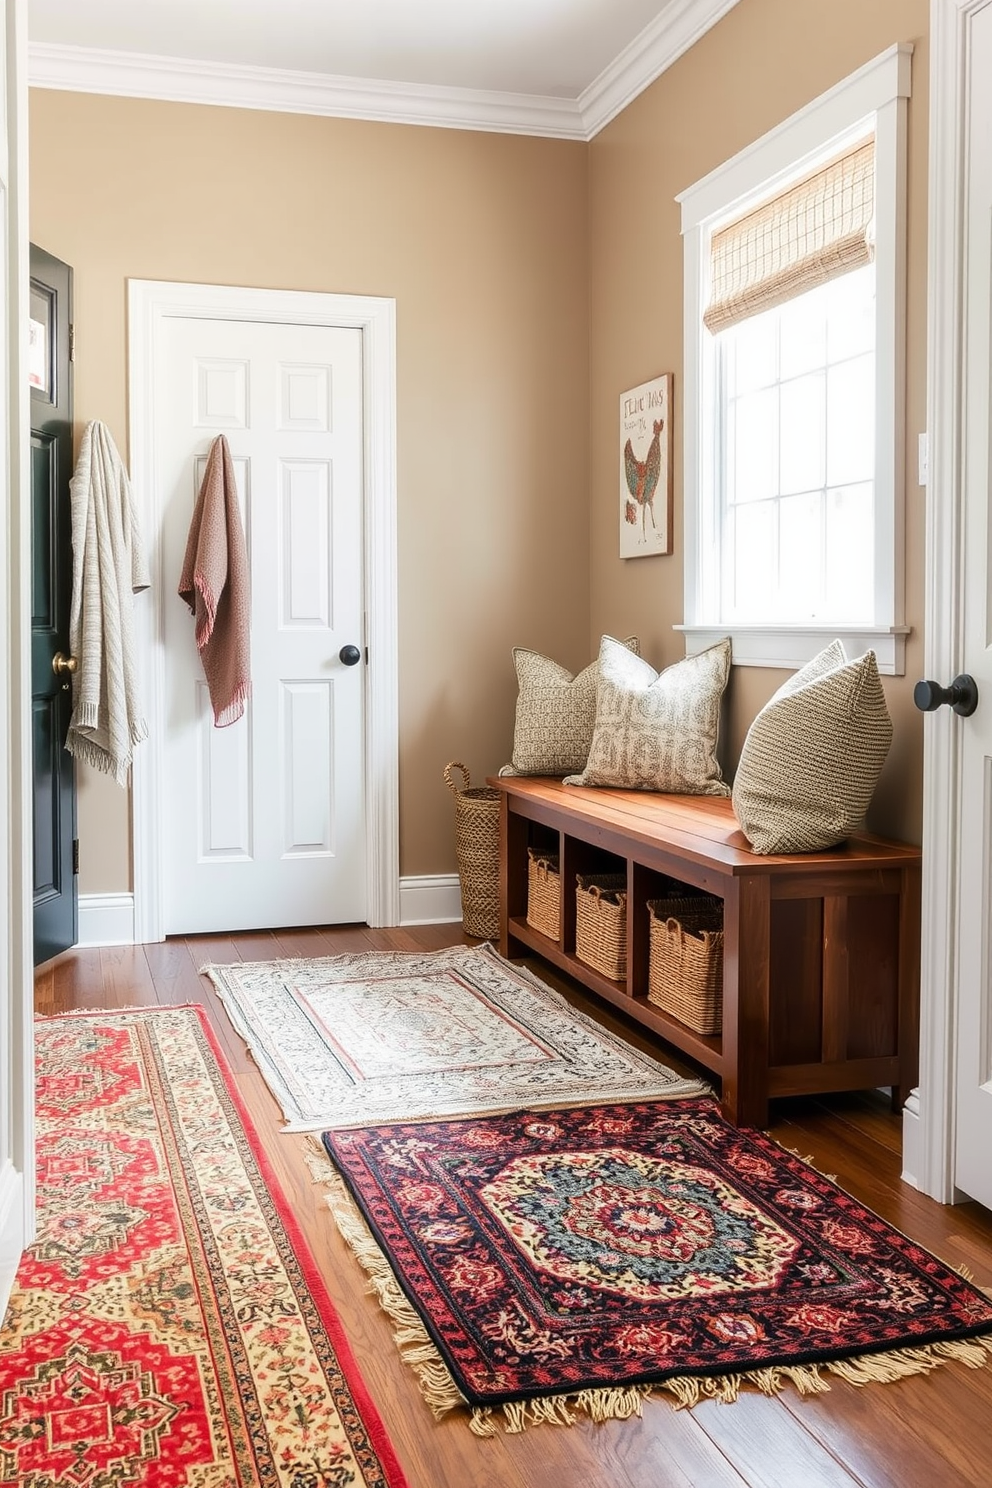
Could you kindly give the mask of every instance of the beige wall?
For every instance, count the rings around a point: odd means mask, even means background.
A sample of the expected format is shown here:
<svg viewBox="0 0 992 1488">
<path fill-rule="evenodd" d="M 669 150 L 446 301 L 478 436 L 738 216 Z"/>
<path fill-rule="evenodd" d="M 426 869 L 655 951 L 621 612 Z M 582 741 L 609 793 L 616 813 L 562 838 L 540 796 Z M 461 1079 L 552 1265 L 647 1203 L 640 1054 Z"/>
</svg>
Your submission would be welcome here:
<svg viewBox="0 0 992 1488">
<path fill-rule="evenodd" d="M 922 726 L 912 703 L 912 687 L 922 669 L 924 492 L 916 485 L 916 434 L 925 427 L 928 4 L 923 0 L 744 0 L 594 139 L 590 147 L 591 640 L 613 627 L 612 634 L 639 633 L 648 659 L 658 667 L 676 661 L 684 648 L 672 625 L 682 620 L 683 579 L 681 373 L 683 362 L 682 249 L 677 194 L 895 42 L 914 42 L 913 91 L 909 112 L 909 152 L 906 446 L 906 562 L 908 643 L 906 677 L 884 680 L 896 734 L 869 820 L 875 830 L 918 841 L 921 827 Z M 669 557 L 622 561 L 616 556 L 617 402 L 621 391 L 669 369 L 675 372 L 675 552 Z M 783 672 L 736 668 L 728 692 L 724 761 L 732 769 L 751 718 L 784 678 Z"/>
<path fill-rule="evenodd" d="M 400 674 L 401 870 L 405 875 L 453 870 L 453 803 L 440 775 L 448 759 L 464 759 L 479 782 L 509 757 L 515 684 L 509 649 L 524 642 L 577 667 L 588 660 L 587 383 L 587 146 L 576 143 L 36 91 L 31 100 L 31 232 L 33 241 L 73 265 L 77 335 L 76 419 L 106 421 L 124 451 L 127 431 L 125 281 L 134 277 L 392 296 L 397 300 Z M 80 771 L 81 891 L 123 891 L 131 885 L 129 800 L 108 778 Z"/>
<path fill-rule="evenodd" d="M 662 667 L 681 655 L 683 531 L 681 478 L 682 250 L 676 194 L 897 40 L 915 43 L 909 138 L 906 461 L 907 674 L 885 683 L 896 736 L 870 818 L 876 830 L 919 840 L 922 787 L 922 729 L 910 697 L 923 660 L 923 493 L 915 483 L 917 433 L 924 426 L 926 301 L 927 0 L 741 0 L 734 10 L 587 146 L 575 143 L 34 91 L 31 115 L 31 229 L 33 241 L 74 265 L 77 327 L 76 418 L 105 420 L 126 448 L 125 280 L 140 277 L 395 296 L 398 336 L 401 872 L 438 873 L 453 869 L 452 803 L 439 776 L 447 759 L 461 757 L 478 780 L 508 757 L 515 690 L 509 648 L 523 642 L 577 668 L 593 655 L 600 632 L 640 635 L 648 659 Z M 616 555 L 617 398 L 620 391 L 664 370 L 675 371 L 675 551 L 671 557 L 622 562 Z M 80 783 L 81 889 L 90 894 L 131 886 L 129 799 L 105 778 L 83 770 Z M 728 694 L 724 760 L 732 770 L 750 719 L 783 678 L 779 672 L 735 668 Z"/>
</svg>

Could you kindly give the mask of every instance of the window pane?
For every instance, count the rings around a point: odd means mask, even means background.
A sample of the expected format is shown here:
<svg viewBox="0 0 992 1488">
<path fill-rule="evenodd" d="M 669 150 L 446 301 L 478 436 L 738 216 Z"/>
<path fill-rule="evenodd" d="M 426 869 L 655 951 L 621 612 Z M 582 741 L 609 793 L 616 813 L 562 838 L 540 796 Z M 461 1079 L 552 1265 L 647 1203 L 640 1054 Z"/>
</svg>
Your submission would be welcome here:
<svg viewBox="0 0 992 1488">
<path fill-rule="evenodd" d="M 875 460 L 874 269 L 849 274 L 723 333 L 718 339 L 723 368 L 722 395 L 723 472 L 725 617 L 738 623 L 865 623 L 874 619 L 873 488 Z"/>
<path fill-rule="evenodd" d="M 767 619 L 769 600 L 775 589 L 776 551 L 775 529 L 776 503 L 767 502 L 736 508 L 731 526 L 734 537 L 734 558 L 733 577 L 735 618 L 742 621 Z"/>
<path fill-rule="evenodd" d="M 53 292 L 32 282 L 30 288 L 29 344 L 28 361 L 28 381 L 31 388 L 39 390 L 49 401 L 53 401 L 52 372 L 54 361 L 52 342 L 56 323 Z"/>
<path fill-rule="evenodd" d="M 873 617 L 874 563 L 873 527 L 873 487 L 871 482 L 828 492 L 826 531 L 826 605 L 831 620 L 854 622 L 871 621 Z"/>
<path fill-rule="evenodd" d="M 733 473 L 733 500 L 737 503 L 761 500 L 777 494 L 778 470 L 778 390 L 773 389 L 738 398 L 734 409 L 733 430 L 734 443 L 732 457 Z"/>
<path fill-rule="evenodd" d="M 874 434 L 875 391 L 874 374 L 874 355 L 869 353 L 829 369 L 827 377 L 827 483 L 833 486 L 873 480 L 875 459 Z"/>
<path fill-rule="evenodd" d="M 859 270 L 842 276 L 823 288 L 827 303 L 828 327 L 828 353 L 830 360 L 834 362 L 873 350 L 875 338 L 875 270 L 873 264 Z"/>
<path fill-rule="evenodd" d="M 781 389 L 781 449 L 780 488 L 783 495 L 821 489 L 825 483 L 825 424 L 826 412 L 825 379 L 823 373 L 815 373 L 784 384 Z"/>
<path fill-rule="evenodd" d="M 780 374 L 783 380 L 823 366 L 826 359 L 827 337 L 827 299 L 825 286 L 800 296 L 781 307 L 781 345 Z"/>
<path fill-rule="evenodd" d="M 818 493 L 784 498 L 779 505 L 779 607 L 782 617 L 791 620 L 811 619 L 822 613 L 823 580 L 822 494 Z"/>
<path fill-rule="evenodd" d="M 733 348 L 731 394 L 739 394 L 770 386 L 777 380 L 778 312 L 774 309 L 761 315 L 750 318 L 726 333 L 726 338 Z"/>
</svg>

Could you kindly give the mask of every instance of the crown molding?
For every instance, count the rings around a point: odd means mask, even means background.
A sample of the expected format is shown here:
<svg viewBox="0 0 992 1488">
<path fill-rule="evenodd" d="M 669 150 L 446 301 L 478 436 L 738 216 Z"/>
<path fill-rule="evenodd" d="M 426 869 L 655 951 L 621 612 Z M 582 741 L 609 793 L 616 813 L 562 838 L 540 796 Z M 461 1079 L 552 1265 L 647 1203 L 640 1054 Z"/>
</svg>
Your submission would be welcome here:
<svg viewBox="0 0 992 1488">
<path fill-rule="evenodd" d="M 39 88 L 395 123 L 585 140 L 585 129 L 575 100 L 370 79 L 35 42 L 29 46 L 28 85 Z"/>
<path fill-rule="evenodd" d="M 580 95 L 578 102 L 584 124 L 586 140 L 591 139 L 738 4 L 740 0 L 670 0 L 661 12 Z"/>
<path fill-rule="evenodd" d="M 670 0 L 662 12 L 577 99 L 416 84 L 37 42 L 28 47 L 28 82 L 35 88 L 348 118 L 379 122 L 518 134 L 588 141 L 730 10 L 739 0 Z"/>
</svg>

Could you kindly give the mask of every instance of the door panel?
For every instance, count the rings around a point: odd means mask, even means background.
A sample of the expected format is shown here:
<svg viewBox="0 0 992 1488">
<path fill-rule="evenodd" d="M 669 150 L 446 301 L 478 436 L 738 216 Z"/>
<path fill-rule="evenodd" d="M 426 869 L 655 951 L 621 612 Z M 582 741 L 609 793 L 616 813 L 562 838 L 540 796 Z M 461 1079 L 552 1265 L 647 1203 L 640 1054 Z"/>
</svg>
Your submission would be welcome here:
<svg viewBox="0 0 992 1488">
<path fill-rule="evenodd" d="M 36 965 L 77 942 L 78 913 L 75 869 L 76 803 L 74 761 L 64 748 L 73 702 L 68 677 L 55 677 L 52 664 L 56 652 L 69 653 L 68 629 L 72 579 L 72 562 L 69 487 L 72 471 L 72 367 L 70 357 L 71 269 L 33 245 L 31 249 L 31 345 L 29 367 L 31 392 L 32 614 L 32 712 L 34 779 L 34 928 Z"/>
<path fill-rule="evenodd" d="M 961 720 L 963 756 L 960 884 L 961 895 L 955 1183 L 966 1193 L 992 1209 L 992 956 L 992 659 L 992 552 L 992 471 L 989 454 L 992 358 L 992 93 L 987 86 L 971 86 L 968 96 L 968 156 L 965 227 L 963 324 L 965 328 L 963 489 L 964 493 L 965 615 L 965 668 L 978 682 L 980 702 L 975 716 Z M 992 4 L 973 15 L 970 65 L 973 84 L 992 76 Z"/>
<path fill-rule="evenodd" d="M 165 753 L 165 929 L 167 934 L 366 920 L 364 751 L 365 671 L 363 662 L 348 668 L 338 658 L 343 645 L 364 647 L 361 333 L 355 330 L 176 317 L 166 321 L 156 352 L 155 385 L 167 390 L 155 415 L 155 438 L 165 517 L 160 539 L 164 579 L 164 646 L 167 710 Z M 247 543 L 252 585 L 252 695 L 242 720 L 226 729 L 215 729 L 188 608 L 175 595 L 191 515 L 211 440 L 221 432 L 229 439 Z"/>
</svg>

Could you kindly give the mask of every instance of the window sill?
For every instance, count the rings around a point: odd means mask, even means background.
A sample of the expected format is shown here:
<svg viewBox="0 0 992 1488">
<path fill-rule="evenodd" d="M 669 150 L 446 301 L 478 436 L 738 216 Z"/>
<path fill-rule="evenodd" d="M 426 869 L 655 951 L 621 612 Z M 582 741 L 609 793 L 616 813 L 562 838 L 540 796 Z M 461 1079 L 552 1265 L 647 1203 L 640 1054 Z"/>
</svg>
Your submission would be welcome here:
<svg viewBox="0 0 992 1488">
<path fill-rule="evenodd" d="M 729 635 L 733 643 L 733 665 L 797 670 L 833 640 L 839 638 L 852 659 L 871 648 L 875 651 L 879 672 L 884 675 L 905 675 L 905 642 L 911 627 L 779 626 L 740 625 L 712 626 L 696 624 L 682 624 L 672 627 L 684 635 L 687 656 L 703 650 Z"/>
</svg>

